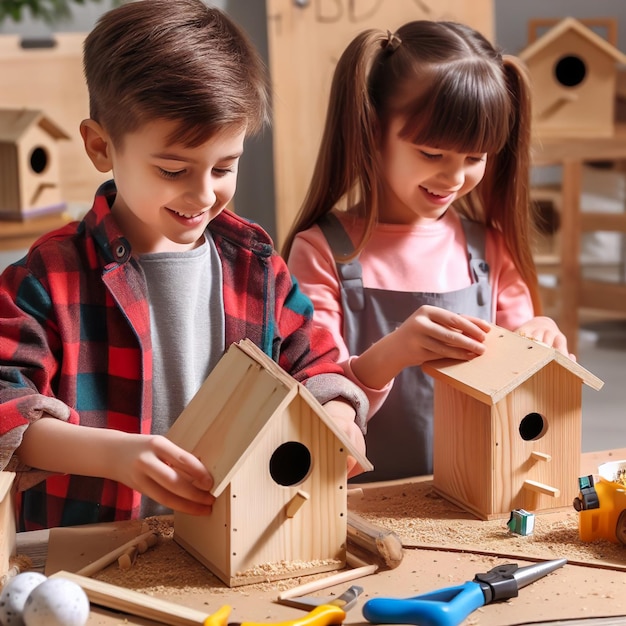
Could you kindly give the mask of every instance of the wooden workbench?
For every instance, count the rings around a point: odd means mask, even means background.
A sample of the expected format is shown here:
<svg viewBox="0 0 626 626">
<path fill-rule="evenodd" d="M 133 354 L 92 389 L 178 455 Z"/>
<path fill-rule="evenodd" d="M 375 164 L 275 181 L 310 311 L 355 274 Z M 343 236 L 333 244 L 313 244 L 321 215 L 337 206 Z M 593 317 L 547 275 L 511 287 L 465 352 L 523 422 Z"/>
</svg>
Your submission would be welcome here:
<svg viewBox="0 0 626 626">
<path fill-rule="evenodd" d="M 489 605 L 474 612 L 464 626 L 497 626 L 554 621 L 586 619 L 585 624 L 626 624 L 626 567 L 616 569 L 606 566 L 574 564 L 569 563 L 548 576 L 521 590 L 519 597 L 507 602 Z M 350 584 L 359 584 L 365 589 L 357 604 L 348 614 L 345 624 L 366 624 L 361 612 L 364 602 L 375 596 L 408 597 L 438 588 L 461 583 L 500 564 L 514 562 L 525 565 L 537 560 L 482 553 L 479 545 L 475 550 L 458 547 L 449 549 L 405 548 L 405 556 L 398 568 L 382 572 L 318 592 L 316 596 L 338 595 Z M 187 564 L 190 570 L 197 570 L 194 585 L 181 585 L 167 566 L 152 572 L 153 581 L 141 591 L 211 614 L 225 604 L 232 606 L 230 622 L 253 622 L 270 623 L 294 619 L 303 615 L 302 611 L 276 603 L 277 593 L 311 580 L 328 576 L 333 573 L 234 588 L 228 588 L 181 549 L 177 559 Z M 152 621 L 93 607 L 88 624 L 92 626 L 155 625 Z M 362 485 L 366 500 L 370 491 L 379 493 L 382 488 L 390 495 L 385 501 L 385 509 L 398 508 L 412 483 L 397 481 L 393 483 Z M 594 473 L 601 462 L 626 458 L 626 449 L 582 455 L 581 474 Z M 131 570 L 123 586 L 140 590 L 139 575 L 133 580 Z M 450 519 L 449 533 L 452 538 L 459 529 L 460 520 Z M 81 551 L 80 544 L 69 541 L 70 550 Z M 485 525 L 485 535 L 494 532 Z M 622 559 L 626 565 L 626 547 Z M 179 548 L 174 544 L 169 546 L 170 550 Z M 429 481 L 428 477 L 415 482 Z M 18 540 L 30 534 L 25 532 Z M 149 551 L 140 557 L 148 557 Z"/>
</svg>

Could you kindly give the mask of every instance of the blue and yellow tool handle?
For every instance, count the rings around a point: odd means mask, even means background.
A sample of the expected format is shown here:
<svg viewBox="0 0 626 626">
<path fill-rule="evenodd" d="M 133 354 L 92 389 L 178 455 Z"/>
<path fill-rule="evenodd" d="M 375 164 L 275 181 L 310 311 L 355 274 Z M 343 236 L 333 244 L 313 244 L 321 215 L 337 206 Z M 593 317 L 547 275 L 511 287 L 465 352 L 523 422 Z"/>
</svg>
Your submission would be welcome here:
<svg viewBox="0 0 626 626">
<path fill-rule="evenodd" d="M 460 585 L 444 588 L 409 598 L 404 599 L 390 598 L 374 598 L 367 601 L 363 607 L 363 615 L 370 622 L 380 624 L 411 624 L 417 626 L 457 626 L 475 610 L 485 605 L 485 598 L 481 585 L 471 580 Z"/>
<path fill-rule="evenodd" d="M 337 606 L 328 604 L 324 604 L 317 607 L 301 617 L 291 620 L 280 622 L 275 622 L 270 624 L 250 622 L 237 623 L 227 622 L 232 608 L 228 605 L 223 606 L 205 619 L 203 626 L 325 626 L 338 625 L 342 624 L 346 616 L 346 612 L 341 608 Z"/>
</svg>

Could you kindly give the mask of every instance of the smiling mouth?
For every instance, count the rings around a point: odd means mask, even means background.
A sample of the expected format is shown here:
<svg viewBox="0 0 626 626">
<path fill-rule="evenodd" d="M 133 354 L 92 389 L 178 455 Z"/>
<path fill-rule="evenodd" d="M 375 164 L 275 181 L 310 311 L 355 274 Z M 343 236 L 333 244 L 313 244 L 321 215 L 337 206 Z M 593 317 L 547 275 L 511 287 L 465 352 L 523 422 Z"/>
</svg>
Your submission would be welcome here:
<svg viewBox="0 0 626 626">
<path fill-rule="evenodd" d="M 431 195 L 441 198 L 443 198 L 447 197 L 453 193 L 454 192 L 449 192 L 441 193 L 434 191 L 425 187 L 422 187 L 425 191 Z"/>
<path fill-rule="evenodd" d="M 197 213 L 193 214 L 189 214 L 180 212 L 172 209 L 168 209 L 172 212 L 180 217 L 187 219 L 191 219 L 196 218 L 202 215 L 208 211 L 210 209 L 206 209 Z"/>
</svg>

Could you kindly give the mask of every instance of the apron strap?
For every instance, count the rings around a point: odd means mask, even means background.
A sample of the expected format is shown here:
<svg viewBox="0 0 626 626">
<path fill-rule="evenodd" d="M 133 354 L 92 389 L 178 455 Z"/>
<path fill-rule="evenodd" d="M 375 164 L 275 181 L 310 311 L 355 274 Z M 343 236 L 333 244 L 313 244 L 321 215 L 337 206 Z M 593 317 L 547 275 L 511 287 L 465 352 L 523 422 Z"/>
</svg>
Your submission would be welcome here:
<svg viewBox="0 0 626 626">
<path fill-rule="evenodd" d="M 342 289 L 345 295 L 344 302 L 354 311 L 361 311 L 364 307 L 364 299 L 362 273 L 362 267 L 357 257 L 348 262 L 336 262 L 337 269 Z M 342 256 L 346 256 L 354 252 L 354 247 L 347 233 L 339 220 L 334 214 L 329 212 L 319 219 L 317 223 L 327 240 L 333 253 Z"/>
<path fill-rule="evenodd" d="M 483 224 L 462 218 L 461 221 L 466 237 L 467 242 L 468 260 L 470 271 L 473 281 L 479 283 L 478 296 L 478 302 L 481 306 L 487 304 L 489 282 L 489 267 L 487 263 L 484 259 L 485 253 L 485 236 L 486 230 Z"/>
</svg>

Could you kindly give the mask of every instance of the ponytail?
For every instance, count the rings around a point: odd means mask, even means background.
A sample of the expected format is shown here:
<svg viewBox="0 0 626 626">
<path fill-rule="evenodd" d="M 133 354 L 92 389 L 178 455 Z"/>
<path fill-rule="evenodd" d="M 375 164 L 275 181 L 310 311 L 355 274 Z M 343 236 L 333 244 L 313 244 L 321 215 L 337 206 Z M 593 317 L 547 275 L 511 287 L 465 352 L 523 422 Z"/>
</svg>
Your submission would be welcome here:
<svg viewBox="0 0 626 626">
<path fill-rule="evenodd" d="M 288 234 L 282 249 L 283 258 L 288 258 L 295 235 L 299 232 L 311 227 L 321 217 L 340 203 L 351 208 L 359 203 L 366 219 L 366 225 L 361 242 L 353 256 L 363 248 L 377 220 L 378 179 L 377 146 L 379 120 L 368 90 L 369 77 L 372 67 L 391 51 L 388 34 L 378 30 L 367 30 L 357 36 L 341 55 L 333 76 L 325 125 L 318 155 L 309 187 L 303 204 Z"/>
<path fill-rule="evenodd" d="M 484 214 L 483 221 L 502 232 L 506 245 L 521 276 L 529 288 L 536 316 L 541 313 L 541 305 L 536 270 L 532 254 L 532 246 L 534 223 L 534 211 L 529 192 L 530 149 L 531 135 L 531 95 L 529 81 L 524 67 L 517 58 L 505 55 L 502 60 L 508 89 L 511 98 L 513 114 L 509 136 L 502 150 L 489 158 L 484 179 L 476 189 Z"/>
</svg>

